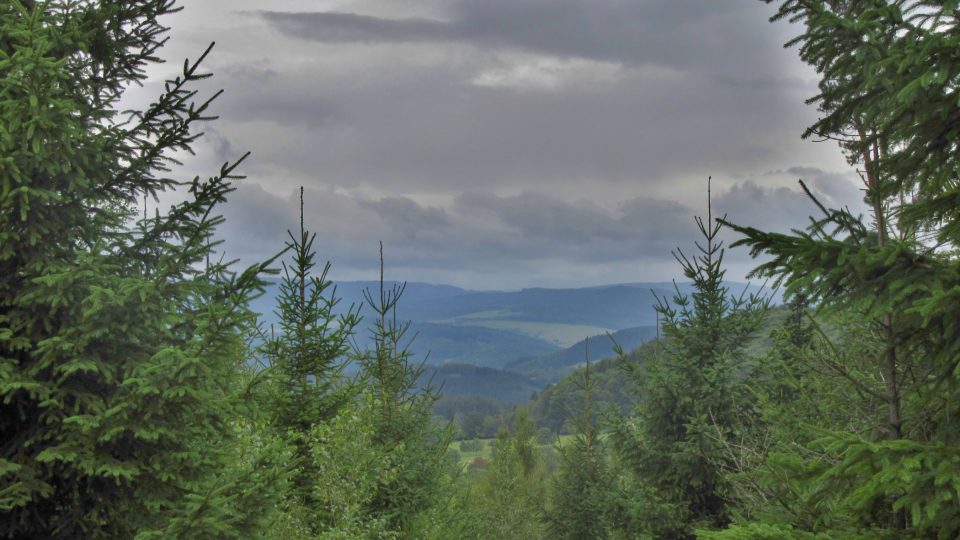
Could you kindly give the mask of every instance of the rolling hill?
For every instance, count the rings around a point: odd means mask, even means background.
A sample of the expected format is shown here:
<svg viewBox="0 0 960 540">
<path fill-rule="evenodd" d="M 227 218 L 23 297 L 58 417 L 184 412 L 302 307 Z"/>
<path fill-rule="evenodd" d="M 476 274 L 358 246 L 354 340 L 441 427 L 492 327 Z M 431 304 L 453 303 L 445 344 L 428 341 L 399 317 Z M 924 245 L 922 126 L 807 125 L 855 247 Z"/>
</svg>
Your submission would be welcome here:
<svg viewBox="0 0 960 540">
<path fill-rule="evenodd" d="M 503 403 L 516 404 L 527 402 L 535 392 L 541 390 L 543 386 L 522 375 L 509 371 L 463 364 L 445 364 L 427 368 L 421 378 L 422 384 L 431 379 L 435 385 L 439 386 L 444 397 L 449 398 L 461 396 L 483 396 Z"/>
<path fill-rule="evenodd" d="M 437 368 L 432 373 L 438 382 L 446 381 L 445 392 L 460 395 L 510 396 L 510 400 L 529 397 L 530 393 L 560 379 L 583 361 L 584 336 L 590 336 L 590 359 L 598 360 L 612 356 L 612 345 L 606 334 L 610 332 L 625 350 L 631 350 L 655 334 L 656 314 L 652 308 L 657 296 L 670 298 L 674 295 L 673 283 L 631 283 L 572 289 L 533 288 L 516 291 L 473 291 L 453 286 L 411 282 L 407 284 L 397 309 L 397 321 L 412 321 L 408 336 L 413 359 Z M 359 329 L 358 342 L 363 343 L 374 319 L 362 293 L 367 288 L 376 295 L 380 285 L 377 281 L 345 281 L 336 283 L 337 309 L 342 312 L 352 306 L 361 310 L 368 325 Z M 273 312 L 278 288 L 274 280 L 264 295 L 251 304 L 267 325 L 277 322 Z M 744 285 L 732 283 L 730 288 L 739 293 Z M 680 292 L 688 292 L 691 285 L 680 283 Z M 493 368 L 470 370 L 465 367 Z"/>
<path fill-rule="evenodd" d="M 581 340 L 575 344 L 567 348 L 552 352 L 533 358 L 516 361 L 505 366 L 506 369 L 524 374 L 544 383 L 553 382 L 580 365 L 584 362 L 586 340 Z M 589 353 L 591 361 L 598 361 L 615 357 L 614 342 L 626 352 L 633 350 L 656 336 L 656 326 L 642 326 L 618 331 L 609 335 L 605 334 L 594 335 L 589 337 Z"/>
<path fill-rule="evenodd" d="M 426 359 L 429 365 L 462 364 L 499 368 L 503 368 L 509 364 L 531 359 L 557 351 L 557 347 L 549 342 L 512 331 L 470 326 L 449 325 L 429 323 L 412 323 L 409 332 L 411 339 L 409 349 L 415 359 L 421 360 Z"/>
</svg>

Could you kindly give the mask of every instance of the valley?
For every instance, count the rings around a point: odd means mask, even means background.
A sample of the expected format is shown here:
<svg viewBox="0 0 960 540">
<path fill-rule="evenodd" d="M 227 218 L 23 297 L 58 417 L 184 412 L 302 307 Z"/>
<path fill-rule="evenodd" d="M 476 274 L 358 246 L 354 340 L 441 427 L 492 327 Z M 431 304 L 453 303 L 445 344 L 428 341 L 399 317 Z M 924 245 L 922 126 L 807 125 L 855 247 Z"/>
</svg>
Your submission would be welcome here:
<svg viewBox="0 0 960 540">
<path fill-rule="evenodd" d="M 664 282 L 634 283 L 567 289 L 532 288 L 515 291 L 474 291 L 448 285 L 407 282 L 396 312 L 396 320 L 410 323 L 402 345 L 407 346 L 415 361 L 424 363 L 434 384 L 442 385 L 445 397 L 478 395 L 507 403 L 520 403 L 529 399 L 530 394 L 558 381 L 584 361 L 584 340 L 589 338 L 591 361 L 613 357 L 615 343 L 628 352 L 656 335 L 655 297 L 673 296 L 673 284 Z M 374 322 L 365 301 L 364 290 L 377 293 L 380 283 L 371 281 L 336 281 L 335 295 L 339 300 L 335 308 L 340 314 L 355 308 L 364 318 L 359 334 L 365 338 Z M 260 315 L 264 326 L 276 325 L 275 302 L 277 287 L 273 281 L 265 294 L 250 305 Z M 689 290 L 689 284 L 679 284 L 681 292 Z M 387 289 L 400 283 L 384 282 Z"/>
</svg>

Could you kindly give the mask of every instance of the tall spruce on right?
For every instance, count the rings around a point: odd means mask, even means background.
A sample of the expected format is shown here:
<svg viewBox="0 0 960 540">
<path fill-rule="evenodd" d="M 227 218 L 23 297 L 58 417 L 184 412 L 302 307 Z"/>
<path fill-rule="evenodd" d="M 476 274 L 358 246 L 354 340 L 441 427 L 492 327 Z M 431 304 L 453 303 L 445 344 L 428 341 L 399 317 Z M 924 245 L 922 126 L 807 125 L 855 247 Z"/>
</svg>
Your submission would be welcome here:
<svg viewBox="0 0 960 540">
<path fill-rule="evenodd" d="M 745 347 L 751 335 L 758 329 L 767 305 L 766 300 L 754 295 L 733 295 L 724 283 L 724 249 L 718 237 L 722 227 L 713 220 L 708 179 L 708 216 L 694 218 L 705 243 L 695 243 L 699 254 L 690 258 L 679 249 L 673 253 L 682 268 L 684 277 L 692 282 L 693 292 L 688 296 L 677 288 L 672 302 L 660 297 L 655 307 L 662 323 L 662 335 L 654 353 L 644 366 L 627 369 L 636 380 L 640 399 L 634 415 L 619 422 L 613 429 L 613 440 L 619 455 L 634 477 L 635 493 L 622 512 L 629 516 L 626 533 L 664 538 L 692 538 L 695 528 L 724 526 L 730 518 L 729 486 L 723 475 L 725 455 L 721 438 L 730 437 L 737 423 L 737 404 L 745 401 L 738 376 L 746 358 Z"/>
<path fill-rule="evenodd" d="M 957 537 L 960 533 L 960 449 L 957 437 L 960 405 L 960 262 L 956 256 L 960 237 L 960 115 L 956 87 L 960 78 L 958 2 L 899 1 L 783 1 L 776 18 L 805 23 L 805 31 L 790 44 L 800 44 L 800 56 L 821 74 L 820 93 L 810 100 L 818 104 L 824 116 L 804 134 L 841 141 L 851 163 L 861 169 L 873 223 L 844 210 L 818 209 L 822 214 L 807 231 L 779 235 L 747 227 L 734 227 L 746 237 L 739 242 L 772 259 L 754 272 L 784 280 L 789 291 L 804 294 L 822 310 L 850 310 L 873 322 L 875 334 L 886 345 L 874 359 L 876 377 L 870 381 L 850 381 L 858 391 L 874 394 L 883 405 L 875 412 L 876 436 L 870 437 L 847 432 L 829 433 L 819 443 L 835 462 L 812 482 L 811 488 L 843 494 L 841 506 L 831 511 L 842 514 L 851 531 L 911 537 Z"/>
</svg>

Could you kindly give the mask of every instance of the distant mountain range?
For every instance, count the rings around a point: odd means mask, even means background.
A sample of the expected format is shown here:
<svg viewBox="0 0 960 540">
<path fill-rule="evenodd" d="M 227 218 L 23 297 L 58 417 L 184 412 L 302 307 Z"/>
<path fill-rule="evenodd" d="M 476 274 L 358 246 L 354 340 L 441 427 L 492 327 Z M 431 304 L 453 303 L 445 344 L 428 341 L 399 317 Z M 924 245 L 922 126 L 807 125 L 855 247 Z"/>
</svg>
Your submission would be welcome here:
<svg viewBox="0 0 960 540">
<path fill-rule="evenodd" d="M 463 395 L 473 393 L 492 397 L 509 395 L 512 401 L 557 380 L 583 361 L 583 340 L 589 336 L 592 361 L 613 356 L 609 333 L 628 352 L 656 334 L 655 296 L 672 298 L 675 292 L 673 283 L 634 283 L 570 289 L 533 288 L 516 291 L 473 291 L 453 286 L 411 282 L 407 284 L 397 308 L 397 320 L 410 321 L 409 348 L 415 358 L 437 368 L 433 373 L 438 383 L 446 380 L 445 392 Z M 362 293 L 368 289 L 377 297 L 380 284 L 374 281 L 336 282 L 337 310 L 344 311 L 351 306 L 361 310 L 366 322 L 358 339 L 362 343 L 374 319 Z M 274 284 L 252 306 L 266 324 L 274 323 L 277 288 Z M 744 284 L 730 283 L 731 289 L 739 294 Z M 692 287 L 688 284 L 679 284 L 680 291 L 687 294 Z M 463 366 L 473 366 L 490 370 L 471 370 Z M 396 282 L 386 282 L 384 286 L 390 289 Z"/>
</svg>

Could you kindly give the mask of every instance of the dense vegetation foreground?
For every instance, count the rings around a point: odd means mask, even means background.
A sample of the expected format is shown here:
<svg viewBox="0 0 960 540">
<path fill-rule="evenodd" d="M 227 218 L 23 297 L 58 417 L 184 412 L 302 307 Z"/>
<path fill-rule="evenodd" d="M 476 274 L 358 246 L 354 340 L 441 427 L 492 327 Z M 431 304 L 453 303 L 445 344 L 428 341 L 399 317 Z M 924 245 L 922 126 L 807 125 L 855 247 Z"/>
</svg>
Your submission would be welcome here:
<svg viewBox="0 0 960 540">
<path fill-rule="evenodd" d="M 176 153 L 191 149 L 210 102 L 192 89 L 206 74 L 192 61 L 144 111 L 116 112 L 124 88 L 143 80 L 163 41 L 162 17 L 175 9 L 172 0 L 7 0 L 0 7 L 0 539 L 72 538 L 682 538 L 743 539 L 960 538 L 960 326 L 960 7 L 956 1 L 784 0 L 777 17 L 802 23 L 799 52 L 822 76 L 816 101 L 823 116 L 805 135 L 837 140 L 864 179 L 868 217 L 822 206 L 812 195 L 810 228 L 781 235 L 738 225 L 737 216 L 699 219 L 697 251 L 675 253 L 693 294 L 659 299 L 659 337 L 599 373 L 628 381 L 630 404 L 624 409 L 606 409 L 590 362 L 564 383 L 579 395 L 566 438 L 554 445 L 534 421 L 536 407 L 519 407 L 494 443 L 452 442 L 455 428 L 434 418 L 437 388 L 419 386 L 420 363 L 404 349 L 406 326 L 394 316 L 403 287 L 373 287 L 366 296 L 375 317 L 360 330 L 358 312 L 336 310 L 336 294 L 315 256 L 313 234 L 299 227 L 278 257 L 242 271 L 213 254 L 218 205 L 226 203 L 239 162 L 226 164 L 210 178 L 182 181 L 169 177 Z M 782 284 L 788 303 L 772 326 L 766 299 L 733 295 L 723 284 L 723 249 L 716 236 L 728 226 L 762 262 L 754 274 Z M 282 283 L 274 328 L 261 328 L 249 306 L 278 266 Z M 141 214 L 142 202 L 176 189 L 186 198 L 165 213 Z M 760 337 L 773 346 L 749 348 Z"/>
</svg>

